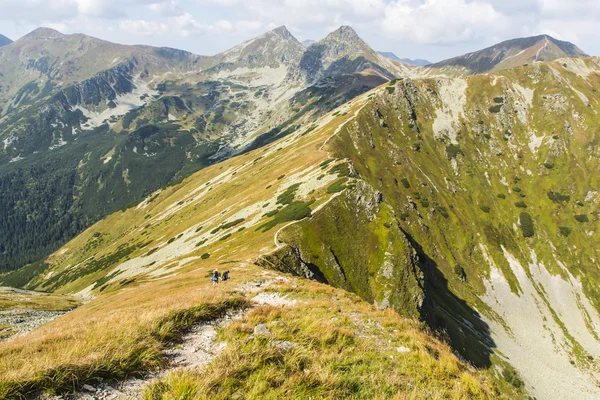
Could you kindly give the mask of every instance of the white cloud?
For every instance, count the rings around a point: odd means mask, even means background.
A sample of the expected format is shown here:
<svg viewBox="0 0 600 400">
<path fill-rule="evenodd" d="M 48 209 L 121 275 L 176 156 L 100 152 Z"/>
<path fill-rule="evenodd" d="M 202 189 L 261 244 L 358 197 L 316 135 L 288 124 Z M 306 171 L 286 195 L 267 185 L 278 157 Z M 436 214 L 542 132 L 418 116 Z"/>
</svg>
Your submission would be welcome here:
<svg viewBox="0 0 600 400">
<path fill-rule="evenodd" d="M 125 20 L 120 22 L 119 26 L 121 30 L 127 33 L 144 36 L 159 35 L 169 31 L 169 25 L 164 23 L 156 21 L 134 20 Z"/>
<path fill-rule="evenodd" d="M 148 8 L 153 11 L 165 16 L 172 16 L 181 15 L 183 12 L 181 8 L 178 0 L 164 0 L 158 1 L 152 3 L 148 5 Z"/>
<path fill-rule="evenodd" d="M 382 24 L 383 32 L 389 37 L 398 40 L 404 40 L 427 44 L 449 44 L 476 39 L 486 35 L 492 35 L 505 28 L 506 22 L 504 16 L 496 11 L 492 5 L 478 1 L 467 2 L 463 0 L 426 0 L 422 2 L 410 0 L 399 0 L 389 4 L 386 8 Z"/>
<path fill-rule="evenodd" d="M 122 20 L 119 25 L 121 30 L 131 34 L 145 36 L 159 36 L 167 33 L 181 37 L 188 37 L 192 35 L 200 35 L 208 33 L 224 33 L 233 34 L 256 33 L 261 29 L 262 25 L 259 21 L 249 21 L 245 20 L 239 21 L 218 20 L 212 24 L 205 24 L 198 22 L 190 13 L 185 13 L 180 15 L 163 19 L 159 21 L 148 21 L 139 19 L 135 20 Z"/>
<path fill-rule="evenodd" d="M 0 32 L 15 39 L 38 26 L 50 26 L 66 33 L 83 32 L 109 40 L 128 43 L 136 42 L 185 48 L 200 53 L 215 53 L 274 27 L 285 25 L 300 39 L 318 39 L 341 25 L 351 25 L 377 49 L 395 50 L 401 55 L 411 56 L 409 49 L 417 49 L 417 56 L 439 58 L 477 49 L 501 40 L 544 33 L 574 42 L 589 52 L 599 54 L 600 48 L 596 26 L 600 15 L 600 0 L 312 0 L 33 0 L 0 0 Z"/>
</svg>

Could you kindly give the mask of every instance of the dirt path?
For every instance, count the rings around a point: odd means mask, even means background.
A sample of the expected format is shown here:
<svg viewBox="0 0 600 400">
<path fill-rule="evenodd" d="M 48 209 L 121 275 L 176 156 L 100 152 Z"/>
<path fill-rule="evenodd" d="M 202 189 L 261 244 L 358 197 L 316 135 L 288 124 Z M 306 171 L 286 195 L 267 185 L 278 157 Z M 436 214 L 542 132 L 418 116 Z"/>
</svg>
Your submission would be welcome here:
<svg viewBox="0 0 600 400">
<path fill-rule="evenodd" d="M 181 343 L 165 350 L 164 355 L 169 359 L 169 366 L 162 370 L 153 372 L 141 379 L 134 378 L 119 382 L 105 382 L 99 379 L 97 384 L 86 384 L 78 391 L 72 394 L 62 396 L 40 395 L 34 399 L 39 400 L 81 400 L 85 399 L 106 400 L 129 400 L 142 398 L 144 388 L 149 384 L 159 380 L 175 371 L 183 369 L 199 369 L 205 366 L 226 348 L 226 343 L 216 341 L 217 330 L 236 320 L 243 318 L 251 309 L 235 311 L 215 320 L 201 322 L 193 326 L 183 337 Z M 294 301 L 289 300 L 277 292 L 263 292 L 263 290 L 278 280 L 287 278 L 278 276 L 261 281 L 245 282 L 235 288 L 251 297 L 254 306 L 268 304 L 276 306 L 293 305 Z"/>
</svg>

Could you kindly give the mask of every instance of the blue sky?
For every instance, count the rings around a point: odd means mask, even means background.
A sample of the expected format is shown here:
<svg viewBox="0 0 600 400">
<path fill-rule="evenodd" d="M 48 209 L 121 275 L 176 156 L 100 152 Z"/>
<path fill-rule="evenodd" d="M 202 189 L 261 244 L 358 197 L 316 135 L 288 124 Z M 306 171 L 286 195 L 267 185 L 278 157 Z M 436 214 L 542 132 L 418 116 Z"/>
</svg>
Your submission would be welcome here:
<svg viewBox="0 0 600 400">
<path fill-rule="evenodd" d="M 376 50 L 392 51 L 401 57 L 422 58 L 436 61 L 482 48 L 507 39 L 546 33 L 559 39 L 571 41 L 590 54 L 600 55 L 600 41 L 596 21 L 600 20 L 600 0 L 305 0 L 22 0 L 0 0 L 0 32 L 14 40 L 39 26 L 47 26 L 65 33 L 81 32 L 115 42 L 129 44 L 145 44 L 179 48 L 199 54 L 211 55 L 225 50 L 243 41 L 283 24 L 300 40 L 311 39 L 318 40 L 341 25 L 350 25 Z"/>
</svg>

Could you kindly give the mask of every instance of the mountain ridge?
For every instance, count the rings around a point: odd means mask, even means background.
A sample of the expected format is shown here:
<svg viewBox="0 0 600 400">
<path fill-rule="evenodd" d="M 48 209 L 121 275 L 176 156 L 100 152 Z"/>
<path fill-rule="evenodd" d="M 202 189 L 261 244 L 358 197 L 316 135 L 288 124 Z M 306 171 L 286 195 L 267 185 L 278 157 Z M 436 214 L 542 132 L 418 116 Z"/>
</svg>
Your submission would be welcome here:
<svg viewBox="0 0 600 400">
<path fill-rule="evenodd" d="M 398 75 L 400 69 L 377 55 L 355 34 L 335 39 L 338 46 L 352 46 L 346 41 L 359 42 L 363 52 L 362 60 L 353 60 L 346 51 L 343 55 L 329 54 L 327 72 L 316 64 L 320 77 L 303 76 L 301 69 L 306 50 L 285 27 L 279 27 L 212 57 L 199 56 L 174 49 L 119 45 L 82 35 L 63 35 L 51 29 L 40 28 L 7 47 L 0 57 L 7 61 L 0 64 L 6 102 L 2 105 L 0 163 L 6 182 L 20 180 L 19 190 L 7 183 L 3 190 L 20 199 L 19 212 L 14 203 L 5 203 L 19 216 L 16 223 L 8 213 L 0 217 L 5 242 L 10 252 L 0 252 L 0 268 L 5 269 L 35 261 L 41 249 L 47 249 L 45 234 L 57 228 L 46 227 L 35 235 L 24 214 L 41 216 L 39 209 L 44 203 L 57 205 L 37 226 L 55 225 L 53 221 L 62 220 L 58 233 L 52 234 L 60 243 L 88 224 L 191 172 L 274 140 L 361 93 Z M 49 189 L 37 175 L 36 163 L 44 163 L 60 189 L 48 198 Z M 69 168 L 80 168 L 76 176 L 54 160 L 62 156 L 78 161 Z M 155 179 L 147 179 L 147 172 L 159 167 Z M 30 60 L 25 68 L 19 64 L 24 57 Z M 29 248 L 39 242 L 36 253 Z M 13 236 L 15 228 L 21 233 Z"/>
<path fill-rule="evenodd" d="M 486 48 L 432 64 L 432 68 L 461 68 L 473 73 L 481 73 L 500 70 L 538 61 L 551 61 L 565 57 L 585 58 L 589 56 L 572 43 L 558 40 L 548 35 L 544 34 L 536 36 L 506 40 Z"/>
</svg>

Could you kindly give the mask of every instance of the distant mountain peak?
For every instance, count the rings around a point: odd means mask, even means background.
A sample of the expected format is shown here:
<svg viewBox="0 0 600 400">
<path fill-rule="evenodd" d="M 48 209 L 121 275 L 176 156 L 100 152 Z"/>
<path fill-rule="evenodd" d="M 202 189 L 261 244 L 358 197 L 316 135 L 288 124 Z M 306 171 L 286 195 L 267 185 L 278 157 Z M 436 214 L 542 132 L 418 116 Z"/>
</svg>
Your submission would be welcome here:
<svg viewBox="0 0 600 400">
<path fill-rule="evenodd" d="M 473 52 L 436 63 L 434 67 L 442 68 L 453 67 L 463 68 L 468 70 L 473 73 L 482 73 L 500 70 L 538 61 L 552 61 L 561 58 L 569 57 L 572 58 L 581 58 L 588 57 L 588 55 L 572 43 L 556 39 L 551 36 L 546 34 L 536 36 L 507 40 L 481 50 Z"/>
<path fill-rule="evenodd" d="M 278 35 L 283 37 L 287 39 L 294 39 L 295 41 L 295 38 L 287 28 L 285 25 L 282 25 L 270 31 L 270 32 Z"/>
<path fill-rule="evenodd" d="M 342 41 L 350 43 L 359 42 L 363 42 L 363 41 L 352 27 L 348 26 L 341 26 L 341 27 L 330 33 L 321 41 Z"/>
<path fill-rule="evenodd" d="M 370 54 L 375 53 L 365 41 L 361 38 L 359 36 L 353 28 L 349 26 L 341 26 L 341 27 L 330 33 L 323 39 L 316 43 L 316 45 L 326 46 L 332 51 L 332 55 L 337 56 L 345 54 L 353 58 L 360 55 L 364 55 L 365 52 Z"/>
<path fill-rule="evenodd" d="M 267 64 L 273 66 L 279 63 L 287 63 L 300 58 L 304 50 L 304 46 L 293 36 L 285 26 L 281 26 L 272 30 L 262 34 L 228 50 L 221 54 L 220 62 L 234 63 L 239 62 L 257 65 Z"/>
<path fill-rule="evenodd" d="M 402 59 L 392 52 L 385 52 L 379 51 L 378 53 L 387 58 L 391 60 L 401 62 L 409 65 L 422 66 L 427 66 L 433 64 L 429 61 L 424 59 L 418 59 L 402 58 Z"/>
<path fill-rule="evenodd" d="M 400 59 L 397 55 L 392 52 L 390 52 L 378 51 L 378 53 L 387 58 L 396 61 L 400 61 Z"/>
<path fill-rule="evenodd" d="M 1 34 L 0 35 L 0 47 L 6 45 L 7 45 L 13 42 L 12 40 L 5 36 Z"/>
<path fill-rule="evenodd" d="M 22 38 L 45 39 L 52 39 L 64 36 L 65 35 L 56 30 L 50 28 L 44 27 L 39 27 L 26 35 Z"/>
</svg>

